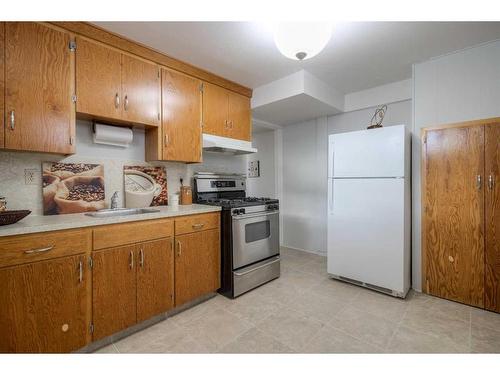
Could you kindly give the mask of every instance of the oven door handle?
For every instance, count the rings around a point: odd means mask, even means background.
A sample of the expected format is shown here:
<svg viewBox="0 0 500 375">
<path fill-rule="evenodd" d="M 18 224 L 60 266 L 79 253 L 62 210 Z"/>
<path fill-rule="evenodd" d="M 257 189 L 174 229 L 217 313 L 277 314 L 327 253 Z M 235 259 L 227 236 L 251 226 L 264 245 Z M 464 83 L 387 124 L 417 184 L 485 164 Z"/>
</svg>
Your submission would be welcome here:
<svg viewBox="0 0 500 375">
<path fill-rule="evenodd" d="M 232 217 L 232 219 L 236 220 L 240 220 L 257 217 L 268 216 L 275 215 L 279 214 L 279 211 L 273 211 L 271 212 L 265 212 L 253 213 L 235 216 Z"/>
<path fill-rule="evenodd" d="M 271 261 L 254 268 L 251 269 L 247 271 L 241 272 L 233 271 L 236 276 L 243 276 L 248 274 L 265 267 L 269 267 L 268 266 L 280 261 L 280 257 L 277 257 L 277 258 Z"/>
</svg>

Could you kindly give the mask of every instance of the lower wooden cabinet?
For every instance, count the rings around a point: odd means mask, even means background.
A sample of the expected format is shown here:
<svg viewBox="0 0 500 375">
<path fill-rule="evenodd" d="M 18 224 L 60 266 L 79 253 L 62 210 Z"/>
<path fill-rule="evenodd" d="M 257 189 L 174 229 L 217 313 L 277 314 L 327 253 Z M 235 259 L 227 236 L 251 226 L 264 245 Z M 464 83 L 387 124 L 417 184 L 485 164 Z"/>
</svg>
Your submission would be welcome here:
<svg viewBox="0 0 500 375">
<path fill-rule="evenodd" d="M 90 311 L 87 307 L 91 297 L 90 282 L 90 272 L 87 257 L 82 254 L 26 264 L 0 269 L 0 352 L 31 353 L 62 353 L 74 351 L 90 343 Z"/>
<path fill-rule="evenodd" d="M 220 233 L 219 229 L 209 230 L 176 236 L 175 275 L 175 305 L 180 306 L 199 297 L 215 291 L 220 287 Z"/>
<path fill-rule="evenodd" d="M 107 249 L 94 252 L 93 257 L 93 324 L 94 328 L 93 337 L 94 341 L 104 338 L 154 316 L 165 312 L 173 307 L 173 265 L 172 238 L 158 240 Z"/>
<path fill-rule="evenodd" d="M 163 312 L 170 310 L 174 304 L 174 260 L 172 243 L 173 239 L 161 239 L 163 240 L 152 241 L 139 245 L 137 277 L 137 321 L 139 322 L 150 318 Z"/>
<path fill-rule="evenodd" d="M 135 272 L 136 244 L 97 251 L 93 255 L 93 322 L 94 328 L 93 339 L 98 340 L 135 324 L 136 322 L 136 270 Z"/>
</svg>

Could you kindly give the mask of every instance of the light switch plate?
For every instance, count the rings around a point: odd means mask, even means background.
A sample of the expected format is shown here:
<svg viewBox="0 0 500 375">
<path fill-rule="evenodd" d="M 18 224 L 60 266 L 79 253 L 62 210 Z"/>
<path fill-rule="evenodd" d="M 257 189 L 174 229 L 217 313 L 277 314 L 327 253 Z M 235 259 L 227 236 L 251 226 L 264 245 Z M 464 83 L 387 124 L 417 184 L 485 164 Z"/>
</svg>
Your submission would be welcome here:
<svg viewBox="0 0 500 375">
<path fill-rule="evenodd" d="M 25 169 L 24 172 L 25 181 L 25 185 L 40 185 L 41 183 L 41 174 L 40 170 L 36 169 Z"/>
<path fill-rule="evenodd" d="M 251 178 L 260 177 L 260 163 L 257 159 L 256 161 L 249 161 L 248 164 L 248 177 Z"/>
</svg>

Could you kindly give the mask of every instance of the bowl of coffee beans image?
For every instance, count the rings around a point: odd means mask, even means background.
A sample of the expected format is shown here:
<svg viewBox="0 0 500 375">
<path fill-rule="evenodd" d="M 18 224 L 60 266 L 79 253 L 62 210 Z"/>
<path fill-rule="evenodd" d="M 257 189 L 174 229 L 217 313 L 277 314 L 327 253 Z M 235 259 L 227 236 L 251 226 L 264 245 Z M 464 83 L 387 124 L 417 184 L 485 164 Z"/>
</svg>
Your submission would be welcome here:
<svg viewBox="0 0 500 375">
<path fill-rule="evenodd" d="M 106 208 L 105 199 L 104 178 L 100 176 L 75 176 L 63 180 L 57 184 L 57 190 L 54 199 L 57 206 L 57 210 L 59 214 L 76 213 L 83 212 L 94 211 Z"/>
</svg>

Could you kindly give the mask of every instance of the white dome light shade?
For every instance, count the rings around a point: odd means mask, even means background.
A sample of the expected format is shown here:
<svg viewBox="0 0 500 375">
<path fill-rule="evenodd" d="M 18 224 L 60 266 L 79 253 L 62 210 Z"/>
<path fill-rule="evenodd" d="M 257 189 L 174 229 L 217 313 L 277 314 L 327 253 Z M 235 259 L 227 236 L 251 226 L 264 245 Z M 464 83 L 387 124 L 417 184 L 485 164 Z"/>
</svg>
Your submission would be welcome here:
<svg viewBox="0 0 500 375">
<path fill-rule="evenodd" d="M 325 22 L 284 22 L 276 25 L 274 29 L 274 41 L 279 51 L 285 56 L 291 59 L 298 60 L 303 60 L 308 59 L 316 55 L 322 51 L 330 39 L 332 34 L 333 24 Z"/>
</svg>

